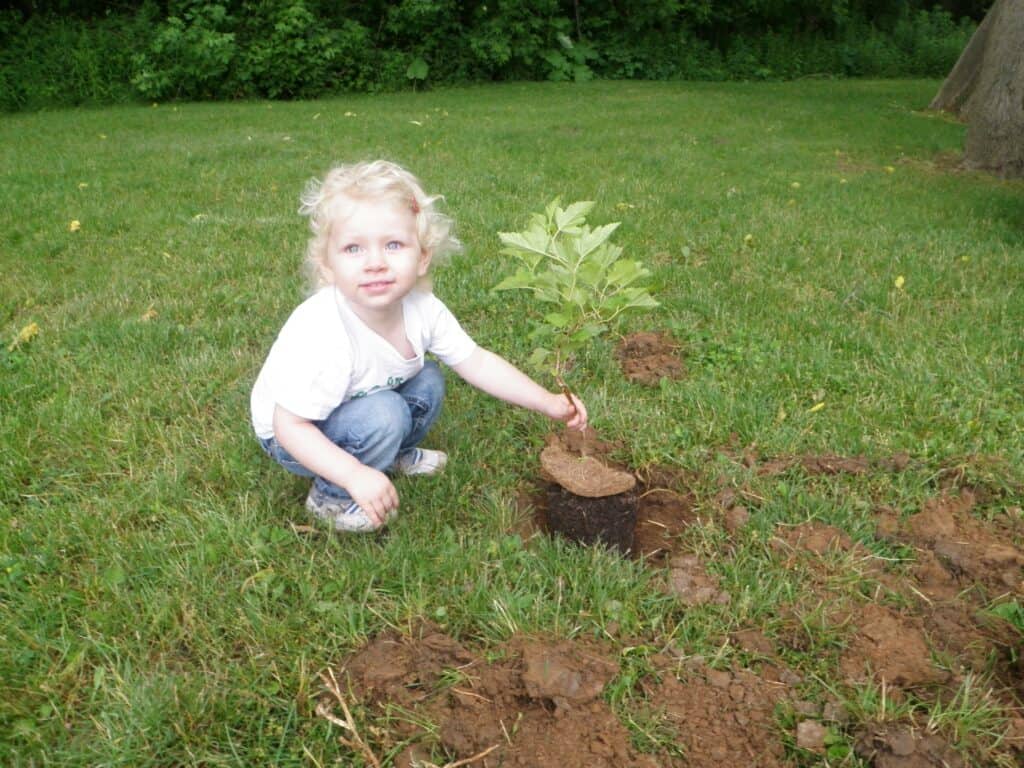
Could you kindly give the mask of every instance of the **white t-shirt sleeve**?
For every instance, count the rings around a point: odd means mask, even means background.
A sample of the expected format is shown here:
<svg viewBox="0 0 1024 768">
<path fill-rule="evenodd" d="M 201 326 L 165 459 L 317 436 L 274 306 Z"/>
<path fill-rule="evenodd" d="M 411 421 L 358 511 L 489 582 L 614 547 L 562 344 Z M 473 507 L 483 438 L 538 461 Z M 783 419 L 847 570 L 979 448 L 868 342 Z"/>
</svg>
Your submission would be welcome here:
<svg viewBox="0 0 1024 768">
<path fill-rule="evenodd" d="M 421 306 L 424 318 L 427 340 L 425 350 L 431 353 L 448 366 L 454 366 L 466 360 L 477 349 L 477 344 L 462 328 L 459 322 L 442 301 L 432 294 L 424 294 Z"/>
<path fill-rule="evenodd" d="M 312 336 L 299 333 L 282 343 L 276 344 L 272 353 L 276 357 L 269 369 L 268 388 L 274 402 L 299 417 L 314 421 L 324 419 L 343 401 L 352 370 L 337 356 L 325 355 Z"/>
</svg>

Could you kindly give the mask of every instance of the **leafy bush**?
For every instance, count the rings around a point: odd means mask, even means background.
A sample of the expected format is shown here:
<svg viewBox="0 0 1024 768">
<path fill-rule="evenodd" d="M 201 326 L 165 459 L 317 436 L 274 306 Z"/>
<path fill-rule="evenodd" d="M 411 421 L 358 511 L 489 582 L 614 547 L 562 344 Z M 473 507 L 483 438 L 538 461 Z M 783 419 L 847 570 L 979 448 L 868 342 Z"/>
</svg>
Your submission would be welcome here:
<svg viewBox="0 0 1024 768">
<path fill-rule="evenodd" d="M 811 75 L 888 77 L 945 75 L 952 67 L 976 27 L 970 20 L 957 21 L 944 9 L 921 10 L 917 0 L 876 0 L 869 11 L 861 4 L 836 4 L 828 0 L 717 3 L 641 0 L 627 5 L 598 0 L 582 4 L 561 0 L 367 0 L 355 4 L 323 0 L 161 0 L 138 0 L 130 13 L 102 13 L 92 1 L 69 11 L 56 0 L 40 0 L 39 8 L 59 7 L 64 16 L 0 11 L 0 109 L 11 110 L 58 104 L 100 103 L 142 98 L 149 100 L 253 97 L 304 98 L 345 91 L 399 90 L 420 85 L 531 79 L 582 81 L 592 77 L 707 80 L 796 78 Z"/>
<path fill-rule="evenodd" d="M 36 15 L 24 21 L 15 11 L 0 12 L 0 108 L 6 111 L 47 106 L 127 102 L 134 97 L 129 82 L 132 70 L 132 56 L 140 42 L 147 41 L 152 19 L 144 12 L 134 16 L 112 16 L 92 21 Z"/>
<path fill-rule="evenodd" d="M 310 97 L 331 90 L 333 65 L 341 53 L 338 42 L 310 11 L 303 0 L 289 0 L 281 4 L 265 3 L 247 16 L 251 29 L 251 42 L 242 57 L 240 80 L 257 93 L 274 98 Z"/>
<path fill-rule="evenodd" d="M 159 27 L 148 51 L 137 55 L 134 60 L 136 73 L 131 82 L 141 95 L 150 99 L 227 97 L 233 95 L 228 76 L 236 57 L 235 32 L 229 31 L 235 23 L 223 5 L 195 2 L 185 7 L 182 16 L 170 16 Z"/>
</svg>

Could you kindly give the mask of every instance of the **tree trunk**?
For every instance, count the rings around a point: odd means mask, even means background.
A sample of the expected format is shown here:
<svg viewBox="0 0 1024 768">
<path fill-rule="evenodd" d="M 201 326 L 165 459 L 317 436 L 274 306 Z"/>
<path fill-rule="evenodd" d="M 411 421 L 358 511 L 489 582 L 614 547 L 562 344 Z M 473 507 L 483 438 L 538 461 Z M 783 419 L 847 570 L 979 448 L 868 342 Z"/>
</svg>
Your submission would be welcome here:
<svg viewBox="0 0 1024 768">
<path fill-rule="evenodd" d="M 930 106 L 953 112 L 968 120 L 964 165 L 969 168 L 990 171 L 1005 177 L 1024 178 L 1024 0 L 996 0 Z"/>
</svg>

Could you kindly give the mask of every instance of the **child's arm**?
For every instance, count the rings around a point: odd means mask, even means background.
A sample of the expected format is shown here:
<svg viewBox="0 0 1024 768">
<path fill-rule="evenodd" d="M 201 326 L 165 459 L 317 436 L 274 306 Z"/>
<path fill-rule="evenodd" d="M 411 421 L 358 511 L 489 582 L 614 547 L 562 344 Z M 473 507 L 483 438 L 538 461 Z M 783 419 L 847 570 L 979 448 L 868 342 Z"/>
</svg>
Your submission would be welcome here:
<svg viewBox="0 0 1024 768">
<path fill-rule="evenodd" d="M 312 472 L 345 489 L 356 503 L 364 510 L 374 523 L 381 525 L 386 521 L 390 513 L 398 509 L 399 500 L 396 490 L 387 475 L 362 463 L 356 458 L 333 443 L 312 423 L 277 405 L 273 417 L 274 434 L 281 446 L 297 461 Z"/>
<path fill-rule="evenodd" d="M 582 430 L 587 426 L 587 412 L 583 403 L 573 394 L 574 407 L 570 405 L 564 394 L 549 392 L 524 373 L 503 358 L 481 347 L 477 347 L 470 357 L 453 368 L 459 376 L 472 385 L 499 399 L 543 414 L 555 420 L 562 421 L 571 429 Z"/>
</svg>

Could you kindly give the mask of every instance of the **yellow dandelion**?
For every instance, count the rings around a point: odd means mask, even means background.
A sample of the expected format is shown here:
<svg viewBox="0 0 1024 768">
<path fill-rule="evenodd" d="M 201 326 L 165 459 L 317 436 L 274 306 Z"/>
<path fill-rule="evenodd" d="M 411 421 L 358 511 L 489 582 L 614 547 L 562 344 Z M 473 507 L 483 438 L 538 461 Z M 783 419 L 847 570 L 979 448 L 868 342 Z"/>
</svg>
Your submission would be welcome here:
<svg viewBox="0 0 1024 768">
<path fill-rule="evenodd" d="M 825 406 L 825 402 L 821 401 L 812 406 L 808 411 L 808 413 L 815 413 L 822 410 Z"/>
<path fill-rule="evenodd" d="M 21 345 L 32 341 L 38 334 L 40 329 L 36 322 L 32 322 L 22 328 L 8 347 L 8 352 L 12 351 Z"/>
<path fill-rule="evenodd" d="M 840 184 L 847 184 L 848 182 L 846 178 L 840 178 L 839 181 Z"/>
<path fill-rule="evenodd" d="M 753 241 L 753 235 L 749 233 L 745 235 L 743 240 L 745 245 L 751 245 Z"/>
<path fill-rule="evenodd" d="M 795 181 L 790 184 L 791 188 L 795 189 L 799 189 L 801 186 L 800 182 Z"/>
<path fill-rule="evenodd" d="M 85 182 L 79 182 L 77 187 L 81 190 L 88 188 L 89 184 Z"/>
<path fill-rule="evenodd" d="M 888 165 L 884 167 L 885 172 L 890 174 L 894 173 L 895 169 L 894 166 Z"/>
<path fill-rule="evenodd" d="M 905 279 L 903 275 L 898 275 L 894 281 L 894 284 L 897 289 L 902 290 L 905 284 Z"/>
<path fill-rule="evenodd" d="M 103 133 L 99 133 L 101 134 L 98 134 L 99 139 L 104 140 L 108 139 L 107 138 L 107 135 Z"/>
<path fill-rule="evenodd" d="M 78 232 L 81 228 L 81 224 L 79 220 L 72 220 L 69 224 L 69 232 Z"/>
</svg>

